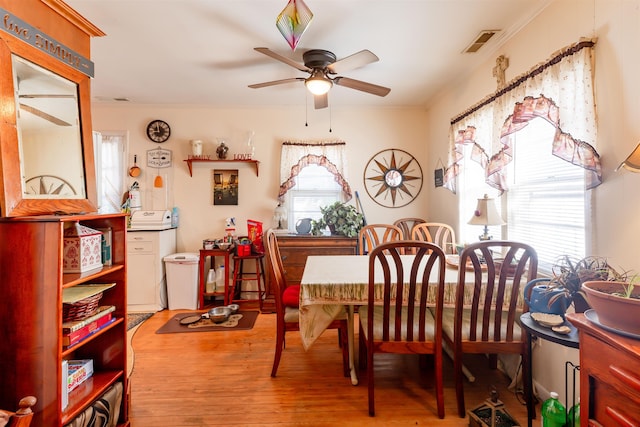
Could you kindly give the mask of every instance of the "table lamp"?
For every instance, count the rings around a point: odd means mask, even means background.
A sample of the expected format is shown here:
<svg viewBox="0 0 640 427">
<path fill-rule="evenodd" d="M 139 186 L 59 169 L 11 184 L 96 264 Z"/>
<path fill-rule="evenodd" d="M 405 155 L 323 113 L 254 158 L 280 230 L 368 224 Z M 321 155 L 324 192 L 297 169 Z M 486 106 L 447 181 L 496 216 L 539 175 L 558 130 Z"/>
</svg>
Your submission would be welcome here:
<svg viewBox="0 0 640 427">
<path fill-rule="evenodd" d="M 283 227 L 283 221 L 286 221 L 287 217 L 287 209 L 281 204 L 277 204 L 279 205 L 275 208 L 274 215 L 274 220 L 277 221 L 278 225 L 277 229 L 282 231 Z"/>
<path fill-rule="evenodd" d="M 505 224 L 495 205 L 494 199 L 490 199 L 486 193 L 484 197 L 478 200 L 477 206 L 472 217 L 468 222 L 468 224 L 475 225 L 484 225 L 484 233 L 478 237 L 481 240 L 489 240 L 493 238 L 488 233 L 488 226 L 499 225 Z"/>
</svg>

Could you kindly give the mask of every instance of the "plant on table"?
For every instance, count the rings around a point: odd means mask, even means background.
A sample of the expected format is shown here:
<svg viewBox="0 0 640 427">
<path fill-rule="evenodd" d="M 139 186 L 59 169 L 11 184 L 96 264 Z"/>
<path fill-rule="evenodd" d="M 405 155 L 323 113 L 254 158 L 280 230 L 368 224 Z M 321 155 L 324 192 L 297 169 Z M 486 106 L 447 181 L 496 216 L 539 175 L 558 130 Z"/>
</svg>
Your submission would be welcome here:
<svg viewBox="0 0 640 427">
<path fill-rule="evenodd" d="M 607 281 L 628 282 L 627 272 L 621 273 L 611 266 L 605 258 L 593 256 L 588 256 L 581 259 L 576 259 L 564 254 L 556 262 L 552 268 L 553 276 L 550 281 L 548 286 L 549 290 L 559 289 L 563 292 L 553 296 L 549 301 L 549 306 L 559 298 L 566 298 L 568 304 L 573 303 L 577 311 L 584 311 L 580 307 L 576 307 L 576 303 L 580 301 L 586 303 L 585 293 L 582 290 L 582 283 L 589 281 Z"/>
<path fill-rule="evenodd" d="M 640 299 L 640 294 L 635 293 L 633 292 L 639 284 L 638 275 L 633 275 L 633 277 L 626 282 L 621 282 L 622 291 L 618 292 L 614 292 L 613 295 L 629 299 Z"/>
<path fill-rule="evenodd" d="M 332 204 L 320 208 L 322 216 L 319 220 L 313 220 L 311 232 L 314 235 L 321 235 L 326 227 L 330 229 L 332 234 L 337 235 L 343 235 L 349 237 L 356 237 L 364 224 L 364 219 L 362 214 L 358 212 L 355 207 L 338 201 Z"/>
</svg>

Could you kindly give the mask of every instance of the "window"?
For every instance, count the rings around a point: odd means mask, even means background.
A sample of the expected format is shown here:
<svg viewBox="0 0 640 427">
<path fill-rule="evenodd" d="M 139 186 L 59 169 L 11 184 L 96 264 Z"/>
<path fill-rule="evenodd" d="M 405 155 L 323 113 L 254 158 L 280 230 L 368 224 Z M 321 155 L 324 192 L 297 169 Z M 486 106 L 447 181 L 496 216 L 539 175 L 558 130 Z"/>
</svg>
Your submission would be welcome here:
<svg viewBox="0 0 640 427">
<path fill-rule="evenodd" d="M 96 132 L 96 136 L 94 139 L 94 144 L 96 163 L 96 177 L 98 196 L 98 203 L 99 213 L 112 213 L 121 211 L 122 199 L 125 189 L 124 184 L 125 168 L 124 157 L 127 136 L 125 132 Z"/>
<path fill-rule="evenodd" d="M 288 229 L 294 230 L 298 221 L 303 218 L 319 219 L 321 215 L 320 208 L 336 201 L 347 201 L 351 199 L 351 189 L 345 178 L 347 166 L 346 155 L 346 143 L 342 141 L 285 141 L 282 145 L 280 172 L 281 182 L 278 195 L 278 200 L 286 204 Z"/>
<path fill-rule="evenodd" d="M 534 247 L 538 254 L 540 272 L 551 273 L 551 267 L 560 255 L 566 254 L 578 258 L 584 258 L 586 249 L 585 236 L 586 232 L 585 217 L 587 210 L 587 193 L 585 189 L 585 174 L 583 169 L 552 155 L 550 146 L 556 129 L 550 124 L 539 117 L 530 121 L 526 127 L 516 133 L 516 142 L 514 146 L 514 160 L 510 165 L 509 176 L 513 179 L 509 191 L 505 193 L 508 215 L 504 217 L 507 223 L 507 235 L 509 239 L 526 242 Z"/>
<path fill-rule="evenodd" d="M 319 219 L 321 216 L 320 207 L 334 203 L 336 201 L 342 201 L 342 187 L 335 181 L 335 176 L 328 171 L 325 167 L 314 164 L 309 164 L 301 170 L 296 179 L 296 184 L 292 189 L 287 192 L 285 204 L 288 210 L 288 225 L 290 230 L 294 230 L 298 221 L 303 218 Z"/>
<path fill-rule="evenodd" d="M 478 203 L 478 199 L 483 198 L 485 194 L 494 200 L 498 212 L 501 212 L 501 201 L 498 191 L 488 186 L 485 181 L 485 171 L 480 164 L 471 160 L 471 151 L 475 148 L 470 145 L 465 145 L 464 149 L 465 167 L 462 167 L 458 178 L 461 189 L 459 201 L 460 223 L 458 237 L 461 243 L 467 243 L 477 241 L 479 236 L 484 233 L 484 227 L 482 226 L 467 224 L 473 215 Z M 488 226 L 488 234 L 495 239 L 501 238 L 501 226 Z"/>
<path fill-rule="evenodd" d="M 484 182 L 484 170 L 479 164 L 467 160 L 459 176 L 461 187 L 460 207 L 461 215 L 461 236 L 464 242 L 476 241 L 482 231 L 479 227 L 466 224 L 477 204 L 477 199 L 488 193 L 490 198 L 495 198 L 496 205 L 506 223 L 505 234 L 501 235 L 501 226 L 489 227 L 489 233 L 493 237 L 525 242 L 537 250 L 540 273 L 551 273 L 551 267 L 560 256 L 565 254 L 578 258 L 584 257 L 586 249 L 585 236 L 586 232 L 587 192 L 585 188 L 585 174 L 583 169 L 552 155 L 551 146 L 556 128 L 541 118 L 530 120 L 527 126 L 516 132 L 513 147 L 514 160 L 509 164 L 508 174 L 510 178 L 509 189 L 501 196 Z M 473 148 L 469 146 L 465 148 L 465 160 L 469 155 L 468 151 Z"/>
<path fill-rule="evenodd" d="M 589 191 L 602 183 L 602 173 L 599 155 L 591 144 L 597 136 L 592 64 L 595 41 L 582 40 L 553 54 L 548 61 L 538 65 L 451 120 L 450 138 L 451 142 L 450 163 L 445 172 L 444 187 L 456 192 L 456 176 L 460 195 L 460 226 L 462 242 L 474 240 L 465 222 L 480 194 L 479 188 L 492 189 L 487 195 L 501 194 L 502 212 L 506 223 L 502 228 L 503 235 L 493 235 L 532 244 L 538 254 L 540 272 L 548 273 L 560 254 L 582 259 L 590 250 L 588 236 L 590 214 Z M 484 175 L 475 170 L 479 164 Z"/>
</svg>

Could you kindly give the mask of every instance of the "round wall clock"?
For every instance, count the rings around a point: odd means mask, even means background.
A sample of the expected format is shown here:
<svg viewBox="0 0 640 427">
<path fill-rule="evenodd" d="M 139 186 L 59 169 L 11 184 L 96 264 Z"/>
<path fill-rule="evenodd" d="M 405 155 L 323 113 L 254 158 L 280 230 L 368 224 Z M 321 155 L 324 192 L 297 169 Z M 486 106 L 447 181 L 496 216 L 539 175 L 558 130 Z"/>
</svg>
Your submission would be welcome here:
<svg viewBox="0 0 640 427">
<path fill-rule="evenodd" d="M 158 143 L 162 143 L 168 140 L 170 136 L 171 132 L 170 127 L 168 123 L 162 120 L 152 120 L 147 126 L 146 132 L 149 139 L 154 142 Z"/>
<path fill-rule="evenodd" d="M 364 171 L 364 183 L 366 191 L 375 202 L 382 206 L 395 208 L 404 206 L 412 202 L 421 190 L 423 179 L 421 167 L 415 158 L 407 152 L 399 149 L 388 149 L 379 152 L 372 157 L 367 164 Z"/>
</svg>

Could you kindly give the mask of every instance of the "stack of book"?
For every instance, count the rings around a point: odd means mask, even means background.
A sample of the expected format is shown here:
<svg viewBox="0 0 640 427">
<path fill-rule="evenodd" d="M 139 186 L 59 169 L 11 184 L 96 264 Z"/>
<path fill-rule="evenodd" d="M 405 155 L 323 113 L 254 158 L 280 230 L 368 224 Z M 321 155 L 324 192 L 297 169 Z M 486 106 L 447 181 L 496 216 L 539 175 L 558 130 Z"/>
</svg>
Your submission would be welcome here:
<svg viewBox="0 0 640 427">
<path fill-rule="evenodd" d="M 62 345 L 66 347 L 72 346 L 80 342 L 106 326 L 116 319 L 112 317 L 115 310 L 115 306 L 100 306 L 95 314 L 81 320 L 70 321 L 62 323 Z"/>
</svg>

